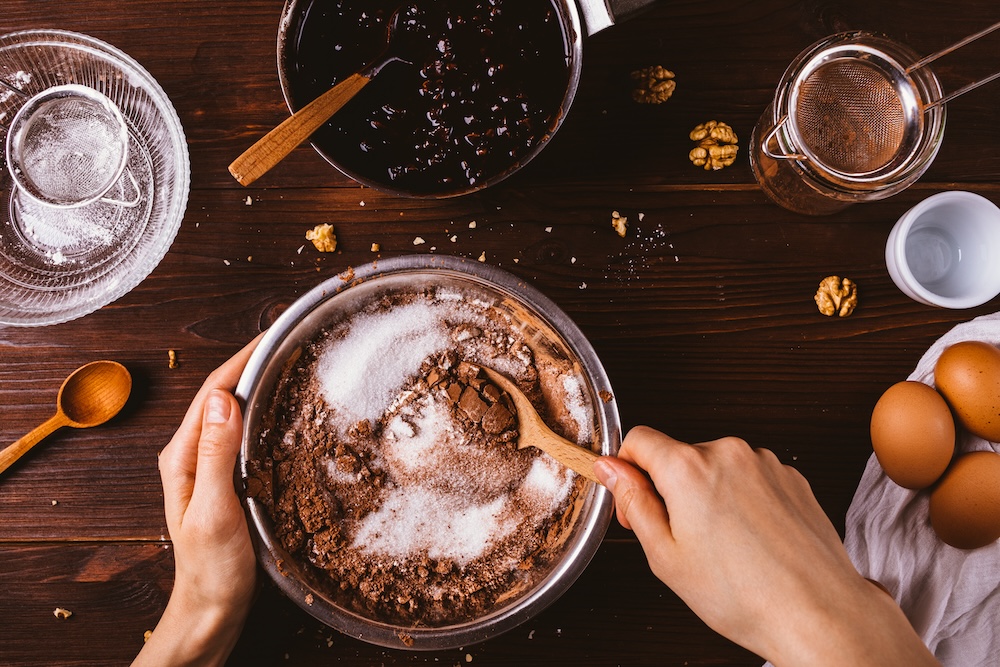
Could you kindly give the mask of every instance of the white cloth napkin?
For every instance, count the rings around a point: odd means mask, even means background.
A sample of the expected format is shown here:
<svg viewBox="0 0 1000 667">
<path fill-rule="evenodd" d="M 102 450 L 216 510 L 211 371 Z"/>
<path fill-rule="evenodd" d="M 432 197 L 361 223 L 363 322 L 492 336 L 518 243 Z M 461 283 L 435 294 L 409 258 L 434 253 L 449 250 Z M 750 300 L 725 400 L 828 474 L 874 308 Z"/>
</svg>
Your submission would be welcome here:
<svg viewBox="0 0 1000 667">
<path fill-rule="evenodd" d="M 1000 541 L 979 549 L 969 551 L 956 549 L 945 544 L 936 537 L 928 518 L 929 494 L 905 489 L 889 480 L 874 455 L 869 460 L 846 517 L 845 547 L 860 573 L 881 583 L 888 588 L 924 642 L 945 667 L 995 667 L 1000 665 Z M 946 347 L 963 340 L 976 340 L 1000 345 L 1000 313 L 993 313 L 956 326 L 932 345 L 923 356 L 909 378 L 933 386 L 935 362 Z M 970 435 L 959 429 L 958 451 L 1000 450 L 1000 445 Z"/>
</svg>

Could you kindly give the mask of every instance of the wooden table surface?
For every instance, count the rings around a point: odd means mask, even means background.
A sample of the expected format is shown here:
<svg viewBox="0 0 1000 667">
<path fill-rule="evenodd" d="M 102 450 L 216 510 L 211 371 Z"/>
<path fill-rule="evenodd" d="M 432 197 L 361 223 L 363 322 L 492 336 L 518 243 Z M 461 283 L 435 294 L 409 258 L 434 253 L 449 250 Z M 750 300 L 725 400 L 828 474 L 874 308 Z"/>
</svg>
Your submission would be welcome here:
<svg viewBox="0 0 1000 667">
<path fill-rule="evenodd" d="M 58 432 L 0 478 L 0 665 L 127 665 L 161 614 L 172 586 L 173 558 L 165 526 L 156 460 L 205 375 L 271 322 L 292 301 L 325 278 L 372 260 L 371 243 L 381 244 L 380 257 L 433 252 L 480 258 L 524 278 L 560 305 L 582 327 L 608 371 L 625 427 L 645 422 L 691 442 L 733 434 L 770 449 L 805 475 L 839 531 L 869 454 L 868 421 L 874 402 L 887 386 L 906 377 L 927 347 L 954 324 L 998 309 L 1000 299 L 966 312 L 937 309 L 909 301 L 892 283 L 884 267 L 883 246 L 894 221 L 912 205 L 940 190 L 968 189 L 1000 203 L 1000 82 L 949 103 L 946 137 L 934 164 L 918 183 L 897 196 L 818 219 L 791 213 L 767 201 L 753 178 L 745 151 L 751 130 L 793 56 L 821 37 L 850 28 L 883 31 L 924 54 L 936 51 L 998 19 L 994 0 L 886 0 L 661 1 L 648 15 L 587 38 L 580 92 L 560 131 L 537 159 L 506 182 L 475 195 L 442 201 L 403 199 L 361 187 L 338 173 L 306 146 L 247 190 L 234 183 L 225 168 L 247 145 L 286 116 L 276 74 L 275 39 L 282 0 L 3 1 L 0 29 L 58 28 L 86 33 L 119 47 L 145 66 L 167 91 L 185 127 L 192 161 L 192 188 L 183 224 L 168 254 L 147 279 L 120 300 L 76 321 L 40 328 L 0 328 L 0 441 L 12 442 L 51 414 L 59 384 L 73 368 L 106 357 L 124 363 L 135 377 L 135 391 L 122 414 L 101 429 Z M 636 539 L 615 523 L 591 565 L 570 591 L 543 613 L 503 637 L 455 651 L 416 653 L 383 650 L 329 630 L 264 585 L 231 665 L 658 665 L 757 665 L 761 660 L 713 633 L 650 573 Z M 689 130 L 710 118 L 730 123 L 741 139 L 737 164 L 716 173 L 698 169 L 688 162 Z M 998 68 L 999 34 L 934 64 L 948 91 Z M 818 282 L 830 273 L 849 277 L 860 286 L 860 305 L 850 318 L 824 318 L 812 302 Z M 630 100 L 630 71 L 658 63 L 676 72 L 677 92 L 663 105 L 639 105 Z M 322 222 L 336 225 L 338 252 L 320 255 L 304 238 L 305 231 Z M 629 217 L 628 234 L 621 239 L 611 227 L 612 210 Z M 74 612 L 67 622 L 53 617 L 56 606 Z M 168 368 L 168 350 L 176 350 L 180 367 Z"/>
</svg>

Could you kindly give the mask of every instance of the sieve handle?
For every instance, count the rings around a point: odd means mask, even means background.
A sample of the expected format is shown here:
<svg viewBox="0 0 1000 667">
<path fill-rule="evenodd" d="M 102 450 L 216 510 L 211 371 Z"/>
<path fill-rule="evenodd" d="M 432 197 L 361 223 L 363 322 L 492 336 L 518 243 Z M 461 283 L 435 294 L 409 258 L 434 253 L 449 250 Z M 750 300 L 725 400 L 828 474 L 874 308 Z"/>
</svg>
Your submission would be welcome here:
<svg viewBox="0 0 1000 667">
<path fill-rule="evenodd" d="M 774 153 L 768 148 L 768 144 L 774 139 L 782 126 L 788 119 L 787 113 L 766 134 L 761 143 L 761 149 L 765 155 L 776 160 L 808 160 L 808 156 L 801 154 L 796 154 Z"/>
<path fill-rule="evenodd" d="M 137 180 L 130 167 L 126 166 L 125 171 L 131 182 L 133 191 L 135 192 L 135 197 L 131 200 L 120 200 L 107 197 L 101 197 L 99 201 L 106 203 L 120 206 L 124 208 L 133 208 L 139 205 L 142 198 L 142 194 Z"/>
<path fill-rule="evenodd" d="M 904 72 L 908 75 L 926 66 L 932 62 L 961 48 L 974 41 L 995 31 L 1000 28 L 1000 21 L 974 34 L 970 35 L 946 48 L 927 56 L 907 67 Z M 925 112 L 939 106 L 1000 77 L 1000 71 L 989 76 L 969 84 L 923 107 Z"/>
<path fill-rule="evenodd" d="M 988 83 L 1000 77 L 1000 71 L 989 76 L 969 84 L 942 97 L 931 104 L 925 105 L 924 110 L 925 112 L 950 101 L 972 90 Z"/>
<path fill-rule="evenodd" d="M 918 69 L 920 69 L 943 56 L 947 55 L 964 46 L 1000 28 L 1000 22 L 998 22 L 974 34 L 968 36 L 946 48 L 925 57 L 906 68 L 905 73 L 909 74 Z"/>
</svg>

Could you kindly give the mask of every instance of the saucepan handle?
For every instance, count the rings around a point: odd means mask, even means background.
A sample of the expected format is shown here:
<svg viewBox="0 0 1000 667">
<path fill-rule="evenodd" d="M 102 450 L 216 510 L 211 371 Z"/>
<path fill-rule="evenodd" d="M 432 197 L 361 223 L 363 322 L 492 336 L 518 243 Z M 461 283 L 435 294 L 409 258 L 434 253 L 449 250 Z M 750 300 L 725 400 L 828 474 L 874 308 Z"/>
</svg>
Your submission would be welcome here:
<svg viewBox="0 0 1000 667">
<path fill-rule="evenodd" d="M 658 0 L 577 0 L 587 36 L 592 35 L 610 26 L 625 21 L 653 5 Z"/>
</svg>

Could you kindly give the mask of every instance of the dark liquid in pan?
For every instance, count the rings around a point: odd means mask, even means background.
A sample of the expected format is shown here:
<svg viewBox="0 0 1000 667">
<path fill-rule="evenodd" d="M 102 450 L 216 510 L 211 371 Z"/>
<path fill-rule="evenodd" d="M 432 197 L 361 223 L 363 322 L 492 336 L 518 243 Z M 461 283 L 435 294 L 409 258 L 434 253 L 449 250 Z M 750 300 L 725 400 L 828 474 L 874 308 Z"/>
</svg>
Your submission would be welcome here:
<svg viewBox="0 0 1000 667">
<path fill-rule="evenodd" d="M 416 195 L 447 195 L 479 188 L 509 172 L 532 154 L 557 125 L 569 81 L 568 39 L 552 0 L 426 0 L 420 4 L 404 4 L 402 25 L 393 40 L 392 52 L 413 60 L 413 64 L 391 63 L 311 138 L 314 144 L 348 174 L 367 182 Z M 309 0 L 289 25 L 286 53 L 289 86 L 294 106 L 298 109 L 376 58 L 385 46 L 386 24 L 398 3 L 384 0 Z"/>
</svg>

